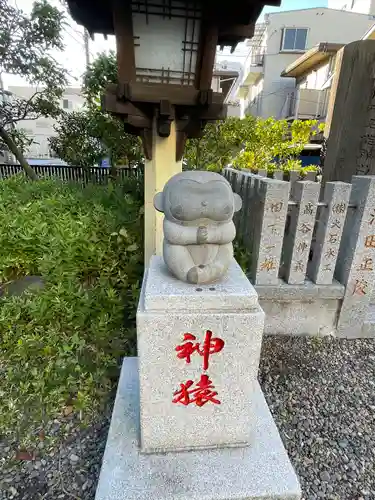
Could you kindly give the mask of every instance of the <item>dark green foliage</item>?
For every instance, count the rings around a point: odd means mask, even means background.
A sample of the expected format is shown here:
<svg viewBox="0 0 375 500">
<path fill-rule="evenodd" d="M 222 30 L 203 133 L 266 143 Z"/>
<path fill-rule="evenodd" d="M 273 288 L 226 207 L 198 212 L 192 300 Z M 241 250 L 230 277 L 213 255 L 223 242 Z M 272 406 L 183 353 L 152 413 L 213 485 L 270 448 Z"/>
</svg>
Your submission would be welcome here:
<svg viewBox="0 0 375 500">
<path fill-rule="evenodd" d="M 241 240 L 241 239 L 238 235 L 233 245 L 234 249 L 234 257 L 240 266 L 244 273 L 248 275 L 251 269 L 251 254 L 249 250 L 246 246 Z"/>
<path fill-rule="evenodd" d="M 135 313 L 143 270 L 142 211 L 142 188 L 134 185 L 139 180 L 129 179 L 131 185 L 124 188 L 114 187 L 64 185 L 53 180 L 30 183 L 22 177 L 13 177 L 0 183 L 0 285 L 27 275 L 41 275 L 46 283 L 42 290 L 27 292 L 21 296 L 0 298 L 0 435 L 30 446 L 36 438 L 36 431 L 44 426 L 45 422 L 61 414 L 66 404 L 81 412 L 84 419 L 91 418 L 105 401 L 117 376 L 120 357 L 135 352 Z M 136 191 L 137 197 L 125 191 Z"/>
</svg>

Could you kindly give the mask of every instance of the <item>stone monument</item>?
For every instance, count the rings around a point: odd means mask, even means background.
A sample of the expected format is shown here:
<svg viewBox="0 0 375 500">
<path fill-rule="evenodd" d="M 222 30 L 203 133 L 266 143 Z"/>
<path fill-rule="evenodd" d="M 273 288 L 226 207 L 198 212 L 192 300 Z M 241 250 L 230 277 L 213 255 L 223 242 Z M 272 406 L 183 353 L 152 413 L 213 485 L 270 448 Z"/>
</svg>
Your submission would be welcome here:
<svg viewBox="0 0 375 500">
<path fill-rule="evenodd" d="M 231 217 L 241 206 L 241 199 L 232 192 L 230 185 L 219 174 L 195 171 L 177 174 L 168 181 L 162 193 L 157 194 L 154 202 L 157 209 L 164 212 L 164 257 L 153 256 L 145 273 L 137 315 L 138 358 L 128 358 L 124 360 L 96 496 L 96 500 L 246 500 L 300 500 L 300 487 L 258 383 L 257 376 L 264 322 L 264 313 L 258 303 L 257 293 L 233 258 L 232 241 L 236 235 Z"/>
<path fill-rule="evenodd" d="M 323 182 L 334 181 L 340 181 L 351 182 L 353 175 L 375 175 L 375 92 L 374 75 L 368 70 L 375 66 L 375 41 L 371 39 L 354 41 L 345 45 L 337 54 L 329 100 L 326 123 L 324 133 L 327 140 L 327 152 L 323 169 Z"/>
</svg>

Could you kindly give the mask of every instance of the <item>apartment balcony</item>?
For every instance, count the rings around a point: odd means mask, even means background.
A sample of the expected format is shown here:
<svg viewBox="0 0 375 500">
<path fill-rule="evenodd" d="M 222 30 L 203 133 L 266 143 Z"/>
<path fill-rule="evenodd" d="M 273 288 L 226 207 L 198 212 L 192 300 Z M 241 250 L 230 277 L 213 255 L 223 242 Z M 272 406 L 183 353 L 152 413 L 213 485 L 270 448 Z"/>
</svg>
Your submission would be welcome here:
<svg viewBox="0 0 375 500">
<path fill-rule="evenodd" d="M 264 68 L 264 52 L 258 52 L 256 53 L 251 53 L 246 60 L 244 68 L 244 76 L 238 91 L 238 97 L 246 100 L 250 87 L 253 85 L 263 76 Z"/>
<path fill-rule="evenodd" d="M 255 83 L 263 74 L 264 68 L 264 60 L 265 52 L 264 48 L 253 48 L 249 54 L 245 62 L 244 71 L 244 79 L 241 85 L 251 85 Z"/>
<path fill-rule="evenodd" d="M 285 107 L 284 116 L 288 119 L 317 119 L 324 121 L 326 117 L 327 113 L 330 89 L 329 88 L 321 90 L 319 89 L 307 89 L 301 88 L 294 91 L 294 92 L 288 95 Z"/>
</svg>

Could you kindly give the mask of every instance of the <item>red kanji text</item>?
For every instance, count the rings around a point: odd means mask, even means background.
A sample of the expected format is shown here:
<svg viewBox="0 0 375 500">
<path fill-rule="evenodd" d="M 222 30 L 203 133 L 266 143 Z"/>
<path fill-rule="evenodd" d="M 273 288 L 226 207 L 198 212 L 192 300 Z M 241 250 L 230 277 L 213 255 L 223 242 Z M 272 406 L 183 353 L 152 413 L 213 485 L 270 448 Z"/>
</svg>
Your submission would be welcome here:
<svg viewBox="0 0 375 500">
<path fill-rule="evenodd" d="M 198 406 L 201 407 L 207 403 L 210 402 L 214 404 L 222 404 L 216 397 L 218 395 L 212 382 L 207 374 L 202 374 L 199 382 L 197 383 L 195 388 L 193 387 L 194 383 L 191 379 L 184 383 L 180 383 L 180 389 L 174 393 L 173 403 L 177 404 L 179 403 L 187 406 L 194 403 Z"/>
<path fill-rule="evenodd" d="M 224 346 L 224 342 L 221 338 L 212 337 L 213 333 L 207 329 L 205 336 L 203 344 L 195 342 L 197 337 L 190 333 L 185 333 L 184 335 L 183 344 L 177 346 L 175 349 L 177 353 L 177 357 L 181 359 L 186 359 L 187 364 L 191 362 L 191 355 L 196 352 L 203 357 L 203 369 L 207 370 L 209 366 L 209 356 L 222 350 Z"/>
</svg>

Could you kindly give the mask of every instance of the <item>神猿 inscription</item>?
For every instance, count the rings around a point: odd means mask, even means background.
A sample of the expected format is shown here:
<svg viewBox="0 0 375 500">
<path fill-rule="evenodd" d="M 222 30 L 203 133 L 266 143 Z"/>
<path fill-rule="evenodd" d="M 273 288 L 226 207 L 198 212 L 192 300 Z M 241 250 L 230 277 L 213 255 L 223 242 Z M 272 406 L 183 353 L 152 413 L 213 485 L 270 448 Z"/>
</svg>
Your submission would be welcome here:
<svg viewBox="0 0 375 500">
<path fill-rule="evenodd" d="M 202 374 L 199 382 L 193 388 L 194 382 L 191 380 L 189 380 L 185 383 L 180 383 L 180 390 L 176 391 L 174 395 L 173 403 L 180 403 L 186 406 L 194 402 L 197 406 L 201 407 L 208 402 L 211 402 L 215 404 L 221 404 L 221 401 L 216 398 L 218 394 L 215 389 L 207 374 Z"/>
<path fill-rule="evenodd" d="M 225 344 L 223 340 L 217 337 L 213 337 L 213 333 L 207 329 L 203 343 L 197 342 L 196 336 L 190 333 L 185 333 L 183 339 L 183 343 L 176 347 L 177 357 L 180 359 L 185 359 L 187 363 L 191 363 L 191 358 L 192 354 L 196 353 L 203 357 L 203 363 L 202 367 L 205 372 L 209 367 L 209 359 L 210 355 L 220 352 L 223 348 Z M 180 389 L 174 393 L 173 403 L 180 403 L 186 406 L 194 402 L 197 406 L 203 406 L 206 402 L 211 402 L 215 404 L 222 404 L 216 397 L 218 393 L 214 389 L 213 385 L 207 374 L 201 374 L 200 381 L 193 387 L 195 381 L 189 380 L 185 383 L 180 383 Z"/>
<path fill-rule="evenodd" d="M 204 358 L 203 367 L 204 370 L 207 370 L 209 366 L 209 356 L 222 350 L 224 346 L 224 341 L 219 338 L 212 337 L 213 333 L 207 329 L 205 336 L 203 344 L 196 342 L 196 336 L 189 333 L 184 333 L 184 343 L 176 347 L 177 355 L 178 359 L 186 359 L 187 364 L 191 362 L 191 355 L 196 352 L 197 353 Z"/>
</svg>

